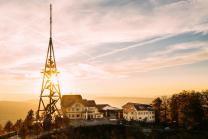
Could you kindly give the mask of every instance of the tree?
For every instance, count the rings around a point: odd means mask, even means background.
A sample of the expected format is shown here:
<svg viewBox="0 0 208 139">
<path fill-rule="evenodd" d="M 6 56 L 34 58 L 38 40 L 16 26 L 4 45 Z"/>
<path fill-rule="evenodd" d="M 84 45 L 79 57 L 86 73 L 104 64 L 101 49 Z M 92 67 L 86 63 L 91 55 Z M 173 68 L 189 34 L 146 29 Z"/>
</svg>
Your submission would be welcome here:
<svg viewBox="0 0 208 139">
<path fill-rule="evenodd" d="M 17 120 L 15 124 L 13 126 L 14 131 L 20 132 L 19 131 L 20 129 L 23 124 L 23 123 L 22 119 L 18 119 L 20 120 Z"/>
<path fill-rule="evenodd" d="M 46 116 L 43 121 L 43 128 L 45 131 L 49 131 L 52 127 L 52 118 L 50 114 L 46 115 Z"/>
<path fill-rule="evenodd" d="M 203 90 L 202 93 L 202 104 L 205 116 L 206 116 L 205 119 L 206 120 L 208 120 L 208 90 Z"/>
<path fill-rule="evenodd" d="M 31 110 L 29 110 L 27 115 L 24 121 L 24 125 L 28 130 L 30 135 L 31 133 L 32 135 L 33 130 L 32 132 L 33 129 L 32 128 L 34 120 L 35 120 L 34 116 L 34 112 L 31 108 Z"/>
<path fill-rule="evenodd" d="M 174 95 L 172 95 L 171 99 L 170 97 L 170 101 L 169 104 L 170 102 L 170 106 L 171 120 L 172 124 L 178 126 L 179 112 L 178 108 L 179 110 L 178 97 L 175 93 Z"/>
<path fill-rule="evenodd" d="M 25 123 L 28 127 L 32 126 L 32 124 L 35 118 L 34 117 L 34 112 L 31 108 L 31 110 L 29 110 L 27 115 L 24 121 Z"/>
<path fill-rule="evenodd" d="M 154 99 L 152 104 L 155 111 L 155 123 L 158 124 L 160 123 L 160 114 L 162 101 L 159 97 L 155 99 Z"/>
<path fill-rule="evenodd" d="M 33 128 L 34 132 L 35 135 L 39 135 L 40 134 L 42 130 L 42 126 L 41 123 L 37 122 L 33 124 Z"/>
<path fill-rule="evenodd" d="M 57 116 L 55 117 L 55 121 L 54 125 L 55 123 L 55 128 L 59 128 L 63 126 L 63 118 L 59 117 L 61 116 Z"/>
<path fill-rule="evenodd" d="M 11 121 L 9 121 L 5 124 L 4 129 L 6 132 L 11 132 L 13 129 L 12 130 L 13 124 Z"/>
<path fill-rule="evenodd" d="M 0 123 L 0 135 L 4 134 L 4 131 L 2 125 Z"/>
<path fill-rule="evenodd" d="M 27 136 L 29 132 L 29 131 L 26 125 L 24 124 L 23 124 L 20 129 L 19 132 L 19 136 L 23 139 L 25 139 Z"/>
<path fill-rule="evenodd" d="M 166 124 L 167 124 L 168 120 L 169 116 L 168 118 L 169 112 L 168 113 L 169 109 L 169 98 L 168 100 L 167 96 L 162 96 L 161 99 L 162 100 L 161 107 L 160 117 L 161 121 L 162 122 Z"/>
<path fill-rule="evenodd" d="M 184 90 L 178 94 L 174 94 L 170 99 L 169 106 L 170 104 L 170 108 L 171 118 L 172 122 L 176 124 L 177 126 L 179 125 L 188 128 L 192 128 L 202 123 L 202 119 L 204 119 L 204 112 L 202 104 L 203 100 L 202 94 L 200 92 L 190 91 L 186 91 Z"/>
<path fill-rule="evenodd" d="M 198 92 L 193 92 L 189 94 L 187 102 L 187 106 L 184 111 L 186 116 L 188 126 L 191 127 L 198 125 L 201 123 L 204 116 L 203 107 L 202 108 L 201 94 Z"/>
</svg>

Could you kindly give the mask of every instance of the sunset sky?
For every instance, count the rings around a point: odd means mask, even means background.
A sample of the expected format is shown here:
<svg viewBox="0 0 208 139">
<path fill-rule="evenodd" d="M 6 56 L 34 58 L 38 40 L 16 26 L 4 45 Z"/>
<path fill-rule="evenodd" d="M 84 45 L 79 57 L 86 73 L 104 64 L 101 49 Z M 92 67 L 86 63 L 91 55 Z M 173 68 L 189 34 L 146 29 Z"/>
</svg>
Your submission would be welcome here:
<svg viewBox="0 0 208 139">
<path fill-rule="evenodd" d="M 193 89 L 197 90 L 208 89 L 208 0 L 59 0 L 54 1 L 44 0 L 0 0 L 0 84 L 0 100 L 14 100 L 17 96 L 23 100 L 28 99 L 38 99 L 40 93 L 42 77 L 40 72 L 44 65 L 49 38 L 49 4 L 53 3 L 53 40 L 57 65 L 60 72 L 59 78 L 62 94 L 77 93 L 81 94 L 86 97 L 109 96 L 150 97 L 165 95 L 169 95 L 185 89 L 191 90 Z"/>
</svg>

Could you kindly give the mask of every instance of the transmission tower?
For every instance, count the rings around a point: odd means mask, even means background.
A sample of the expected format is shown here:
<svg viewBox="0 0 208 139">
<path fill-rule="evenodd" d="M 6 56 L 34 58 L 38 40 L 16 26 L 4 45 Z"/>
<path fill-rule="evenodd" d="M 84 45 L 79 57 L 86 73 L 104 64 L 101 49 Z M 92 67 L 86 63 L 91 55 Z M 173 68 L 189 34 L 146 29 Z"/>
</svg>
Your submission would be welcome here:
<svg viewBox="0 0 208 139">
<path fill-rule="evenodd" d="M 49 42 L 46 59 L 45 66 L 44 70 L 42 71 L 43 75 L 42 86 L 41 91 L 38 108 L 37 114 L 37 118 L 38 120 L 42 120 L 48 116 L 52 118 L 54 115 L 58 115 L 60 116 L 61 114 L 57 107 L 57 103 L 60 99 L 61 101 L 61 96 L 60 87 L 58 79 L 58 72 L 55 59 L 54 51 L 52 39 L 52 6 L 50 3 L 50 35 Z"/>
</svg>

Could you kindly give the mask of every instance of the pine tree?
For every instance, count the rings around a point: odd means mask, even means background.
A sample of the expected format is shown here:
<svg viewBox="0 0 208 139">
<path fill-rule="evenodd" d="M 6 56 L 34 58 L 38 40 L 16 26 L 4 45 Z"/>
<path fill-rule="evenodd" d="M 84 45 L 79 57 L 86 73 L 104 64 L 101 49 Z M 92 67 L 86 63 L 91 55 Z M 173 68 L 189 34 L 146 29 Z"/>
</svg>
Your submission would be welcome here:
<svg viewBox="0 0 208 139">
<path fill-rule="evenodd" d="M 11 132 L 13 129 L 12 130 L 13 124 L 11 121 L 8 121 L 5 125 L 4 130 L 7 132 Z"/>
</svg>

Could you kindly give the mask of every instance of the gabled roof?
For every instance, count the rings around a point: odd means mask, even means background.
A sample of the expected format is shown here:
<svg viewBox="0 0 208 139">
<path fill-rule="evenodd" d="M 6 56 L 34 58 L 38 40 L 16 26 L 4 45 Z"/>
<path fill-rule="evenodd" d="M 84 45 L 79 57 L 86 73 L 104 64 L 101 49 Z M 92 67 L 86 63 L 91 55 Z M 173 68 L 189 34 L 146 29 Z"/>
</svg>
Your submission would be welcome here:
<svg viewBox="0 0 208 139">
<path fill-rule="evenodd" d="M 75 103 L 76 102 L 83 103 L 82 100 L 82 99 L 81 95 L 64 95 L 62 96 L 61 105 L 63 107 L 68 107 Z"/>
<path fill-rule="evenodd" d="M 151 105 L 146 104 L 134 103 L 128 102 L 128 103 L 122 106 L 122 108 L 127 108 L 132 107 L 130 108 L 134 107 L 137 111 L 142 110 L 148 110 L 152 111 L 153 109 Z"/>
<path fill-rule="evenodd" d="M 94 100 L 85 100 L 84 103 L 85 106 L 88 107 L 96 107 L 96 104 Z"/>
<path fill-rule="evenodd" d="M 82 99 L 82 96 L 80 95 L 63 95 L 62 98 L 61 103 L 62 107 L 69 107 L 75 103 L 82 103 L 84 106 L 89 107 L 96 107 L 96 104 L 94 100 L 90 100 Z"/>
</svg>

